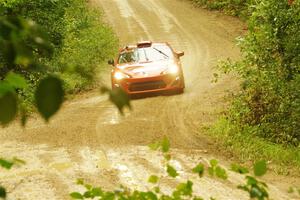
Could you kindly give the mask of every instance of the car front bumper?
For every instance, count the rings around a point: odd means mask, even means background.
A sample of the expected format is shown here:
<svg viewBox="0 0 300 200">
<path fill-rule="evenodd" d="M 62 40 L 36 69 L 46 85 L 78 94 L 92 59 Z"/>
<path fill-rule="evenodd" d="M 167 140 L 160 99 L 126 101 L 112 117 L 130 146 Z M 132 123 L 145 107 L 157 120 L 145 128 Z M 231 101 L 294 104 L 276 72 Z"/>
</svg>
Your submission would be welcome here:
<svg viewBox="0 0 300 200">
<path fill-rule="evenodd" d="M 114 88 L 121 87 L 126 93 L 131 95 L 135 94 L 152 93 L 179 90 L 184 88 L 184 83 L 183 76 L 179 74 L 177 75 L 166 74 L 164 75 L 157 76 L 153 77 L 133 78 L 128 78 L 118 81 L 113 79 L 112 82 L 112 87 Z"/>
</svg>

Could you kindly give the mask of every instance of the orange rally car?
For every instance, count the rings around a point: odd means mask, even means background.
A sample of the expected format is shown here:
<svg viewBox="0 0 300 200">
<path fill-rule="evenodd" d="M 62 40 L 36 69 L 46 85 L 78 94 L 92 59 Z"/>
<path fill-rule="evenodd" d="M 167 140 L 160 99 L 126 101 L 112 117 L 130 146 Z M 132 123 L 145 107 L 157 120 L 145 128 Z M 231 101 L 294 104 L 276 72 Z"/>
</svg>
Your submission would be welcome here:
<svg viewBox="0 0 300 200">
<path fill-rule="evenodd" d="M 135 45 L 126 46 L 119 51 L 119 55 L 117 59 L 108 61 L 108 64 L 113 65 L 113 68 L 111 74 L 111 78 L 112 88 L 121 87 L 128 95 L 132 96 L 136 94 L 151 93 L 169 91 L 173 91 L 177 93 L 183 93 L 185 86 L 183 73 L 180 60 L 180 57 L 184 55 L 184 52 L 175 52 L 168 43 L 153 43 L 150 41 L 143 41 L 145 42 L 140 42 Z"/>
</svg>

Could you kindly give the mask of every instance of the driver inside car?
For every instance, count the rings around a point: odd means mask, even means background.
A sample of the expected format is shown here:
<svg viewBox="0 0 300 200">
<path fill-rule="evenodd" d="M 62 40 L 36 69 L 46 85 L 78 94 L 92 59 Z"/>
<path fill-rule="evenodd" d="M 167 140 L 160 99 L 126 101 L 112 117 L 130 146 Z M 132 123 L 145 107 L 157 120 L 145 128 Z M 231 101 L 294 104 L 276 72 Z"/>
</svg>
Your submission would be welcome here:
<svg viewBox="0 0 300 200">
<path fill-rule="evenodd" d="M 127 63 L 134 62 L 135 60 L 134 56 L 134 52 L 132 51 L 127 51 L 123 53 L 120 55 L 119 63 Z"/>
</svg>

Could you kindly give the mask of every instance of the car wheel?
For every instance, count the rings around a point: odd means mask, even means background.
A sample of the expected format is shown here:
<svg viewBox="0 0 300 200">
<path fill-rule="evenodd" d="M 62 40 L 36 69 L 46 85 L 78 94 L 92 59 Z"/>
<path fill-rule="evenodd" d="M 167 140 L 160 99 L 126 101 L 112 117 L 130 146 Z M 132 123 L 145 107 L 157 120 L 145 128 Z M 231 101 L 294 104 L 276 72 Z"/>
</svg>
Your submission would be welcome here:
<svg viewBox="0 0 300 200">
<path fill-rule="evenodd" d="M 176 94 L 180 94 L 184 93 L 184 88 L 181 88 L 176 90 Z"/>
</svg>

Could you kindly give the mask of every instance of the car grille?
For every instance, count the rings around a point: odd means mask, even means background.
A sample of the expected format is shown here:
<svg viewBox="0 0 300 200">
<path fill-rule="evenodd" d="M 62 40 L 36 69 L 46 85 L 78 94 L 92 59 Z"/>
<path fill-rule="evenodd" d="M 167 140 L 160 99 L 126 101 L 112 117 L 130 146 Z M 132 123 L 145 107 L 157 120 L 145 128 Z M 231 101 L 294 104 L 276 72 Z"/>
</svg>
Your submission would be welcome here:
<svg viewBox="0 0 300 200">
<path fill-rule="evenodd" d="M 138 83 L 134 83 L 130 84 L 129 89 L 131 91 L 140 91 L 151 90 L 160 89 L 166 87 L 166 85 L 164 81 L 160 80 L 160 81 L 143 82 Z"/>
</svg>

